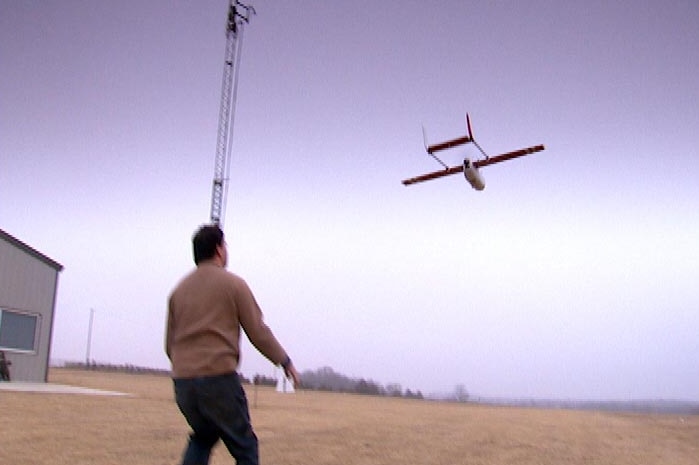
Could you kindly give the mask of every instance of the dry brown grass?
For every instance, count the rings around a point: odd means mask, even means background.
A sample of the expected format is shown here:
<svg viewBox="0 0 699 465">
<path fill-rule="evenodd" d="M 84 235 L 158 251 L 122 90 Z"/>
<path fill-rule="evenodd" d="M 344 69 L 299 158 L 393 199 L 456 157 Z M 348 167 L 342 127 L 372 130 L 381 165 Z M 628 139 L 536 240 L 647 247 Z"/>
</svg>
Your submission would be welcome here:
<svg viewBox="0 0 699 465">
<path fill-rule="evenodd" d="M 439 464 L 620 464 L 696 465 L 699 461 L 699 416 L 645 415 L 495 407 L 300 391 L 293 395 L 277 394 L 270 388 L 249 388 L 248 394 L 254 426 L 260 441 L 262 463 L 266 465 Z M 127 397 L 0 392 L 0 464 L 40 465 L 177 464 L 186 441 L 188 429 L 174 404 L 170 379 L 166 377 L 51 369 L 51 382 L 132 393 Z M 212 457 L 212 465 L 234 463 L 220 444 Z"/>
</svg>

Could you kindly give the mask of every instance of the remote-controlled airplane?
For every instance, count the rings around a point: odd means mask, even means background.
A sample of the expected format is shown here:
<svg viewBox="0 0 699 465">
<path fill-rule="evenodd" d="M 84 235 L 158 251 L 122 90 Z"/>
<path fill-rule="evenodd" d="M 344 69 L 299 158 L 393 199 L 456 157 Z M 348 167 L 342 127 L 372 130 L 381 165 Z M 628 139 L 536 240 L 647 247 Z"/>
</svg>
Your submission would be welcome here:
<svg viewBox="0 0 699 465">
<path fill-rule="evenodd" d="M 463 172 L 467 181 L 470 183 L 473 188 L 480 191 L 484 189 L 485 183 L 479 171 L 479 168 L 534 153 L 545 149 L 544 145 L 538 145 L 490 157 L 483 150 L 473 137 L 469 115 L 467 114 L 466 119 L 468 134 L 464 136 L 433 145 L 428 145 L 423 126 L 423 136 L 427 153 L 431 156 L 445 168 L 445 169 L 403 180 L 402 182 L 405 186 L 438 178 L 445 176 Z M 434 154 L 436 152 L 469 143 L 473 143 L 483 155 L 485 158 L 480 160 L 472 161 L 465 157 L 463 163 L 464 164 L 452 167 L 447 166 L 443 161 Z"/>
</svg>

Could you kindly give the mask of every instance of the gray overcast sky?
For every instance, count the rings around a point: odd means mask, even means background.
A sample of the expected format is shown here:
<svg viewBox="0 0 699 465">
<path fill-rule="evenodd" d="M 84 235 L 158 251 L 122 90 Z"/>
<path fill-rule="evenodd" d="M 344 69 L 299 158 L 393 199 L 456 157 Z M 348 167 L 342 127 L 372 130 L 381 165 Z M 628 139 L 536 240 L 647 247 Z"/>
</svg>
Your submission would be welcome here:
<svg viewBox="0 0 699 465">
<path fill-rule="evenodd" d="M 257 13 L 245 29 L 236 112 L 232 170 L 225 221 L 232 269 L 250 282 L 268 322 L 302 370 L 329 366 L 346 375 L 432 392 L 448 392 L 461 383 L 474 395 L 519 397 L 699 399 L 699 181 L 699 4 L 694 1 L 502 1 L 258 1 L 253 2 Z M 227 1 L 0 1 L 0 227 L 66 266 L 59 281 L 52 354 L 54 359 L 83 360 L 90 309 L 96 309 L 91 353 L 94 360 L 168 368 L 163 346 L 167 294 L 191 267 L 190 237 L 197 226 L 208 221 L 224 50 Z M 474 192 L 460 175 L 406 188 L 399 181 L 440 167 L 424 153 L 421 125 L 432 142 L 463 135 L 465 112 L 470 112 L 477 141 L 491 155 L 543 142 L 546 152 L 483 169 L 487 189 Z M 245 344 L 241 369 L 246 376 L 275 373 L 271 365 Z M 450 165 L 478 155 L 472 146 L 443 153 Z"/>
</svg>

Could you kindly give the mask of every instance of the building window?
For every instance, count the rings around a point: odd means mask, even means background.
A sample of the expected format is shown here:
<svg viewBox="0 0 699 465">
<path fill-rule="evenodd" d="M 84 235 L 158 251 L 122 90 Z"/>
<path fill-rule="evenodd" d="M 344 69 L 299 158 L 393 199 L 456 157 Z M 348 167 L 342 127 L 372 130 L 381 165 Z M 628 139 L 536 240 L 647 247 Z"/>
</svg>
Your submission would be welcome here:
<svg viewBox="0 0 699 465">
<path fill-rule="evenodd" d="M 39 315 L 0 309 L 0 349 L 6 349 L 36 352 L 36 344 L 39 325 Z"/>
</svg>

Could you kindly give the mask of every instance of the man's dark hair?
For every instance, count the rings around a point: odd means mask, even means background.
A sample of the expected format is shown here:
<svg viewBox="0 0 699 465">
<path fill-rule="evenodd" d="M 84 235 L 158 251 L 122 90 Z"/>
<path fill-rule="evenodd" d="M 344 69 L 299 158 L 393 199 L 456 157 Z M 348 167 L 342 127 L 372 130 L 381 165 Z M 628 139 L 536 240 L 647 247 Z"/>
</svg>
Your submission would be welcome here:
<svg viewBox="0 0 699 465">
<path fill-rule="evenodd" d="M 224 241 L 224 235 L 222 230 L 216 225 L 204 225 L 194 234 L 192 241 L 193 245 L 194 261 L 197 265 L 201 262 L 213 258 L 216 252 L 216 247 L 222 245 Z"/>
</svg>

